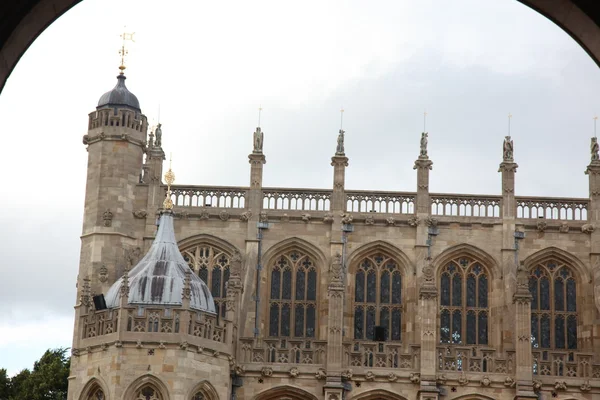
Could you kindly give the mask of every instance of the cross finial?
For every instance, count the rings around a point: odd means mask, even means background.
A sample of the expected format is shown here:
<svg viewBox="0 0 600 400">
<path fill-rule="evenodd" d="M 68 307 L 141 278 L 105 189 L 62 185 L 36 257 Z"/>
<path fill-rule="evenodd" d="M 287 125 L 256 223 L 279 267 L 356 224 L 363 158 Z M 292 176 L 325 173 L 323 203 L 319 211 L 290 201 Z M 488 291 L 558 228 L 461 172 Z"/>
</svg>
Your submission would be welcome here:
<svg viewBox="0 0 600 400">
<path fill-rule="evenodd" d="M 342 130 L 343 126 L 343 117 L 344 109 L 343 106 L 340 110 L 340 130 Z"/>
<path fill-rule="evenodd" d="M 164 177 L 167 184 L 167 188 L 166 197 L 163 203 L 163 207 L 165 210 L 169 210 L 173 209 L 173 202 L 171 198 L 171 185 L 174 183 L 175 179 L 175 175 L 172 170 L 171 168 L 172 160 L 172 152 L 170 155 L 169 168 L 170 169 L 166 172 Z"/>
<path fill-rule="evenodd" d="M 122 45 L 120 51 L 119 49 L 119 53 L 121 57 L 121 65 L 119 66 L 120 72 L 121 70 L 120 74 L 123 74 L 125 69 L 126 69 L 125 64 L 125 58 L 128 53 L 128 51 L 125 46 L 125 42 L 129 40 L 130 41 L 135 42 L 134 37 L 135 32 L 125 32 L 126 27 L 124 27 L 124 31 L 120 36 L 122 39 Z"/>
</svg>

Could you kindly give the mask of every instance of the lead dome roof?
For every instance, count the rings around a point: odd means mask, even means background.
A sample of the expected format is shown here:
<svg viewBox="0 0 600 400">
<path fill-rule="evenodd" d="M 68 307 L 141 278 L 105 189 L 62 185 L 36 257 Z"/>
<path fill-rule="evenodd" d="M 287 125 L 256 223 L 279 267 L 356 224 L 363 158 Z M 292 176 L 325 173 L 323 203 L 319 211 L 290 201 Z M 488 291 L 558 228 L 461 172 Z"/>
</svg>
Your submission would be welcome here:
<svg viewBox="0 0 600 400">
<path fill-rule="evenodd" d="M 117 83 L 115 87 L 101 96 L 98 102 L 97 108 L 108 106 L 123 106 L 132 108 L 139 112 L 141 112 L 139 101 L 135 95 L 128 90 L 125 84 L 125 80 L 126 78 L 124 74 L 119 74 L 117 77 Z"/>
<path fill-rule="evenodd" d="M 141 305 L 181 306 L 186 273 L 190 269 L 180 252 L 175 238 L 173 226 L 173 214 L 169 211 L 161 212 L 159 228 L 153 243 L 148 252 L 128 274 L 129 287 L 128 304 Z M 191 298 L 189 307 L 200 311 L 215 312 L 214 300 L 206 284 L 195 274 L 191 272 L 190 277 Z M 123 283 L 123 276 L 111 286 L 106 295 L 106 303 L 109 308 L 119 307 L 120 290 Z"/>
</svg>

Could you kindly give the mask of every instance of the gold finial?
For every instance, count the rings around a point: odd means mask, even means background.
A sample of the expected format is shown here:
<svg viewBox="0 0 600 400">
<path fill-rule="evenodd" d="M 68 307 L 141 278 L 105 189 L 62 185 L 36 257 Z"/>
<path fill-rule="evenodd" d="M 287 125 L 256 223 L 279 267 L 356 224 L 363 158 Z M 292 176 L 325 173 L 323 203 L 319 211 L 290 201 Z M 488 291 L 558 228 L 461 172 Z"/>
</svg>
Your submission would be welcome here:
<svg viewBox="0 0 600 400">
<path fill-rule="evenodd" d="M 135 42 L 134 37 L 135 32 L 132 32 L 128 33 L 124 31 L 120 36 L 122 39 L 122 45 L 120 51 L 119 49 L 119 53 L 121 57 L 121 65 L 119 66 L 120 72 L 121 70 L 120 74 L 124 74 L 124 70 L 126 69 L 125 64 L 125 57 L 128 53 L 128 51 L 125 47 L 125 42 L 128 40 L 134 42 Z"/>
<path fill-rule="evenodd" d="M 175 175 L 172 170 L 171 167 L 172 161 L 172 157 L 170 154 L 169 170 L 165 173 L 164 177 L 167 184 L 167 188 L 166 197 L 163 203 L 163 209 L 168 210 L 172 210 L 173 208 L 173 202 L 171 198 L 171 185 L 174 183 L 175 179 Z"/>
<path fill-rule="evenodd" d="M 340 130 L 342 130 L 343 126 L 343 117 L 344 109 L 343 106 L 340 110 Z"/>
</svg>

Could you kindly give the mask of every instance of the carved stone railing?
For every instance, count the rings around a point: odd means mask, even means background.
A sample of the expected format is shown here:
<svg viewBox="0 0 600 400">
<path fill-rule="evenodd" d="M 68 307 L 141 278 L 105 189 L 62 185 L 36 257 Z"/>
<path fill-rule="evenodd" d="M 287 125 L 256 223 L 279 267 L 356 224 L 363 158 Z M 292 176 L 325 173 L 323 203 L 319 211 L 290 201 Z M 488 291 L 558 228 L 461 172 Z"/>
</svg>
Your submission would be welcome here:
<svg viewBox="0 0 600 400">
<path fill-rule="evenodd" d="M 431 211 L 432 215 L 443 216 L 476 217 L 499 218 L 501 215 L 501 196 L 477 195 L 445 194 L 430 194 L 431 204 Z"/>
<path fill-rule="evenodd" d="M 415 210 L 415 193 L 405 192 L 384 192 L 360 191 L 354 190 L 345 192 L 346 198 L 346 212 L 371 212 L 397 214 L 414 214 Z"/>
<path fill-rule="evenodd" d="M 189 186 L 172 186 L 172 200 L 175 206 L 190 207 L 203 207 L 226 208 L 245 208 L 247 192 L 248 188 L 244 187 L 210 186 Z"/>
<path fill-rule="evenodd" d="M 329 211 L 332 191 L 324 189 L 297 189 L 275 188 L 263 188 L 263 209 L 268 210 L 287 210 L 310 211 Z"/>
<path fill-rule="evenodd" d="M 326 361 L 326 341 L 321 341 L 306 339 L 265 339 L 258 341 L 253 338 L 240 338 L 241 350 L 240 360 L 244 363 L 259 363 L 263 364 L 268 363 L 293 364 L 316 365 L 324 365 Z"/>
<path fill-rule="evenodd" d="M 348 367 L 387 368 L 418 371 L 419 367 L 420 352 L 418 347 L 413 346 L 406 352 L 404 352 L 402 344 L 398 342 L 369 342 L 357 341 L 355 342 L 344 342 L 343 346 L 344 350 L 344 365 Z"/>
<path fill-rule="evenodd" d="M 438 371 L 451 372 L 499 373 L 511 375 L 515 373 L 515 351 L 507 351 L 503 356 L 498 357 L 495 350 L 490 348 L 480 348 L 469 346 L 450 346 L 446 347 L 438 347 Z"/>
<path fill-rule="evenodd" d="M 119 315 L 118 310 L 113 310 L 105 309 L 107 310 L 97 311 L 81 317 L 82 333 L 82 337 L 83 339 L 96 337 L 110 334 L 116 332 L 118 328 L 118 317 Z"/>
<path fill-rule="evenodd" d="M 579 378 L 600 378 L 600 363 L 594 363 L 594 353 L 583 353 L 564 351 L 558 351 L 533 349 L 533 374 L 539 376 L 555 376 Z"/>
<path fill-rule="evenodd" d="M 589 202 L 589 199 L 563 198 L 548 198 L 526 197 L 516 196 L 517 214 L 517 218 L 528 219 L 536 219 L 541 218 L 550 220 L 571 221 L 586 221 Z"/>
</svg>

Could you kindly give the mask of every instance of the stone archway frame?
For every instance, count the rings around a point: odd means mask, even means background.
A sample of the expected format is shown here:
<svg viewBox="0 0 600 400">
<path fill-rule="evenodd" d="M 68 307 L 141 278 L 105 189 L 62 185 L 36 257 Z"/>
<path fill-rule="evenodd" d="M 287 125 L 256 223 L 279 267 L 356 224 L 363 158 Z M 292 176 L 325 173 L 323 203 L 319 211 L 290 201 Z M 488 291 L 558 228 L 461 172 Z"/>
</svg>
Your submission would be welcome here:
<svg viewBox="0 0 600 400">
<path fill-rule="evenodd" d="M 278 400 L 282 399 L 291 400 L 319 400 L 316 396 L 299 387 L 290 385 L 284 385 L 280 386 L 277 386 L 263 391 L 255 395 L 251 400 Z"/>
<path fill-rule="evenodd" d="M 201 392 L 203 393 L 207 400 L 219 400 L 219 396 L 216 390 L 212 384 L 208 380 L 204 380 L 193 386 L 193 387 L 189 392 L 186 398 L 187 400 L 191 399 L 196 393 Z"/>
<path fill-rule="evenodd" d="M 128 387 L 125 391 L 123 395 L 122 400 L 129 400 L 134 398 L 135 393 L 144 386 L 148 384 L 154 387 L 160 394 L 163 400 L 170 400 L 170 395 L 167 387 L 160 378 L 155 375 L 151 374 L 144 374 L 133 381 Z"/>
<path fill-rule="evenodd" d="M 104 392 L 105 400 L 109 400 L 108 386 L 102 377 L 98 376 L 94 376 L 90 378 L 81 391 L 81 393 L 74 398 L 81 400 L 87 400 L 93 390 L 99 388 Z"/>
<path fill-rule="evenodd" d="M 375 252 L 379 251 L 398 261 L 401 272 L 403 277 L 413 275 L 415 265 L 405 253 L 398 247 L 388 242 L 382 240 L 378 240 L 362 245 L 350 253 L 347 258 L 346 264 L 349 272 L 354 271 L 357 263 L 364 257 Z"/>
<path fill-rule="evenodd" d="M 435 269 L 435 276 L 439 277 L 439 270 L 445 266 L 445 264 L 453 258 L 463 255 L 471 257 L 480 261 L 490 274 L 490 281 L 498 279 L 502 279 L 503 274 L 500 265 L 496 259 L 488 253 L 477 247 L 467 243 L 461 243 L 445 250 L 433 259 L 433 265 Z"/>
<path fill-rule="evenodd" d="M 178 249 L 183 249 L 191 246 L 205 244 L 219 248 L 223 250 L 232 255 L 236 252 L 238 252 L 243 255 L 245 253 L 236 247 L 236 246 L 229 242 L 216 236 L 208 234 L 197 234 L 185 238 L 177 242 Z"/>
<path fill-rule="evenodd" d="M 400 395 L 391 391 L 383 389 L 372 389 L 374 390 L 369 390 L 356 395 L 356 396 L 352 395 L 348 400 L 408 400 L 407 398 Z"/>
</svg>

